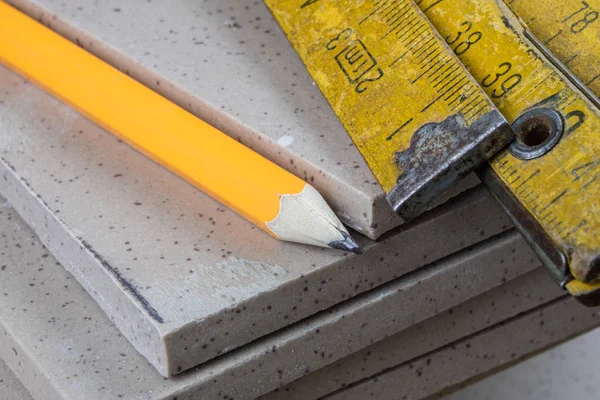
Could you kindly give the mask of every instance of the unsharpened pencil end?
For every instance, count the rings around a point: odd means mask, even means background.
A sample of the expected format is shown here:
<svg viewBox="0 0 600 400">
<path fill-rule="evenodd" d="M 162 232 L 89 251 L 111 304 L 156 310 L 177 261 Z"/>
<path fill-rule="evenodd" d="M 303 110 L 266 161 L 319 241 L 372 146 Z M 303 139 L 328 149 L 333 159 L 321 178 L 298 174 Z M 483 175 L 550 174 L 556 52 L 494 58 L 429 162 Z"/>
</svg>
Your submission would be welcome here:
<svg viewBox="0 0 600 400">
<path fill-rule="evenodd" d="M 342 231 L 340 232 L 343 236 L 343 240 L 334 241 L 329 243 L 328 246 L 332 248 L 345 251 L 348 251 L 360 255 L 364 253 L 360 247 L 348 233 Z"/>
</svg>

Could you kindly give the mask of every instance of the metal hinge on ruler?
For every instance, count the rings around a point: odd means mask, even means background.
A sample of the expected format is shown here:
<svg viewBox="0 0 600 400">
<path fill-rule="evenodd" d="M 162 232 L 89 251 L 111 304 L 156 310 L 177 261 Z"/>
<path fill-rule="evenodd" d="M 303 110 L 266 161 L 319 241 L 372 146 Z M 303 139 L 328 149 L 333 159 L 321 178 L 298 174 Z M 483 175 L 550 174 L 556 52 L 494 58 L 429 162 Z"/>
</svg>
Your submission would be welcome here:
<svg viewBox="0 0 600 400">
<path fill-rule="evenodd" d="M 302 1 L 266 0 L 268 5 L 385 191 L 393 208 L 408 220 L 428 208 L 436 197 L 468 172 L 476 169 L 490 159 L 489 166 L 480 169 L 480 175 L 511 216 L 527 240 L 561 283 L 580 299 L 595 292 L 595 281 L 600 275 L 598 233 L 600 226 L 597 195 L 600 191 L 600 142 L 596 133 L 600 131 L 600 111 L 593 105 L 594 98 L 577 79 L 574 84 L 544 57 L 532 35 L 528 33 L 501 0 L 467 0 L 459 2 L 438 0 L 370 0 Z M 575 21 L 577 33 L 591 25 L 589 4 L 584 2 L 584 7 L 572 15 L 585 14 L 584 23 Z M 516 133 L 518 138 L 507 148 Z M 507 122 L 514 123 L 514 133 Z"/>
<path fill-rule="evenodd" d="M 268 5 L 302 59 L 317 84 L 353 140 L 384 190 L 393 209 L 406 220 L 414 218 L 430 207 L 433 202 L 456 182 L 482 164 L 512 141 L 514 134 L 506 120 L 412 0 L 368 0 L 306 1 L 266 0 Z"/>
</svg>

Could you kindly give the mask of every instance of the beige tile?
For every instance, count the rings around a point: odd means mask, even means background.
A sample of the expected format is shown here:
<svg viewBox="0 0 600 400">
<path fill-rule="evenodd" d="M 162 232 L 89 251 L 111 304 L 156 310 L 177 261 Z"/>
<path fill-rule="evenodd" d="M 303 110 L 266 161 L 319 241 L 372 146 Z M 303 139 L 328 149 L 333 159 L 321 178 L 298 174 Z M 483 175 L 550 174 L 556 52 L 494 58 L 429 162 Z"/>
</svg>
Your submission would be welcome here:
<svg viewBox="0 0 600 400">
<path fill-rule="evenodd" d="M 100 305 L 128 339 L 165 375 L 178 373 L 267 334 L 508 229 L 511 225 L 499 206 L 481 189 L 476 189 L 402 229 L 397 229 L 377 243 L 358 237 L 366 252 L 360 257 L 338 251 L 280 242 L 156 164 L 37 88 L 5 69 L 0 68 L 0 102 L 0 189 L 53 253 Z"/>
</svg>

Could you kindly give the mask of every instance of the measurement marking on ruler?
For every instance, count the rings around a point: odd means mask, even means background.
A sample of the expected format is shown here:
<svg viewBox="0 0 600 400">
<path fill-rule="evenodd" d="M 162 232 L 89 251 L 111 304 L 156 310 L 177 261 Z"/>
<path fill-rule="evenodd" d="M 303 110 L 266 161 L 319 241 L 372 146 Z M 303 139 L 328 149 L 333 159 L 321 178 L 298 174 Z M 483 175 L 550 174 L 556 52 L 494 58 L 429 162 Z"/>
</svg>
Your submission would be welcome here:
<svg viewBox="0 0 600 400">
<path fill-rule="evenodd" d="M 464 75 L 459 74 L 455 76 L 450 80 L 443 85 L 438 92 L 445 88 L 446 87 L 455 80 L 460 77 L 460 79 L 453 84 L 448 90 L 442 93 L 434 100 L 423 108 L 421 111 L 422 112 L 426 111 L 429 108 L 451 90 L 464 79 L 466 79 Z"/>
<path fill-rule="evenodd" d="M 438 0 L 423 10 L 422 9 L 423 13 L 425 13 L 429 10 L 443 1 L 445 0 Z M 418 4 L 422 3 L 421 2 L 421 1 L 417 3 Z"/>
<path fill-rule="evenodd" d="M 397 5 L 397 0 L 392 0 L 392 1 L 388 6 L 383 8 L 380 12 L 384 12 L 390 10 L 391 8 L 392 10 L 394 6 Z"/>
<path fill-rule="evenodd" d="M 371 13 L 364 18 L 364 19 L 359 22 L 359 25 L 361 25 L 365 22 L 376 13 L 390 1 L 391 0 L 384 0 L 384 3 L 382 4 L 378 7 Z"/>
<path fill-rule="evenodd" d="M 429 68 L 425 71 L 424 72 L 426 73 L 432 70 L 436 65 L 441 64 L 437 69 L 428 75 L 427 74 L 427 78 L 429 78 L 433 76 L 438 71 L 442 68 L 444 67 L 444 63 L 446 60 L 443 56 L 442 58 L 438 58 L 438 60 L 434 63 L 429 65 Z"/>
<path fill-rule="evenodd" d="M 386 24 L 390 15 L 391 13 L 392 15 L 392 19 L 395 14 L 392 14 L 393 13 L 397 11 L 400 6 L 399 2 L 394 5 L 396 6 L 391 7 L 386 13 L 382 15 L 383 19 L 386 20 Z"/>
<path fill-rule="evenodd" d="M 394 20 L 388 23 L 391 27 L 388 31 L 382 38 L 383 39 L 392 33 L 401 25 L 403 21 L 403 17 L 408 13 L 412 11 L 413 10 L 409 8 L 409 9 L 405 11 L 401 14 Z M 405 7 L 400 10 L 401 11 L 405 9 L 408 5 L 405 6 Z"/>
<path fill-rule="evenodd" d="M 408 120 L 397 129 L 385 139 L 388 141 L 389 141 L 406 126 L 413 121 L 413 118 L 411 118 Z"/>
<path fill-rule="evenodd" d="M 529 201 L 531 196 L 535 194 L 535 192 L 534 191 L 530 191 L 524 194 L 520 194 L 526 203 L 527 202 Z"/>
<path fill-rule="evenodd" d="M 549 227 L 558 217 L 559 216 L 554 216 L 554 218 L 549 221 L 545 222 L 548 224 Z"/>
<path fill-rule="evenodd" d="M 389 33 L 398 33 L 399 28 L 401 31 L 407 25 L 402 25 L 411 22 L 413 20 L 409 19 L 414 16 L 415 16 L 414 11 L 411 7 L 408 10 L 401 15 L 399 19 L 395 22 L 393 27 L 391 28 L 391 32 Z"/>
<path fill-rule="evenodd" d="M 461 111 L 465 117 L 467 117 L 469 118 L 478 114 L 474 114 L 469 117 L 468 116 L 468 114 L 474 110 L 480 105 L 485 102 L 485 100 L 484 98 L 480 98 L 478 102 L 474 105 L 468 109 L 464 111 Z"/>
<path fill-rule="evenodd" d="M 408 38 L 412 37 L 415 32 L 423 25 L 427 25 L 420 20 L 418 20 L 416 24 L 412 25 L 411 25 L 409 29 L 404 31 L 401 35 L 400 33 L 401 31 L 398 32 L 397 35 L 398 40 L 401 40 L 404 44 L 408 44 L 410 42 Z"/>
<path fill-rule="evenodd" d="M 443 67 L 447 65 L 448 59 L 447 55 L 444 55 L 444 57 L 440 58 L 438 62 L 439 63 L 441 63 L 441 65 L 435 70 L 428 75 L 427 78 L 431 78 L 437 74 Z"/>
<path fill-rule="evenodd" d="M 470 97 L 476 90 L 476 88 L 471 88 L 466 92 L 457 96 L 455 99 L 448 103 L 449 106 L 453 106 L 454 102 L 459 101 L 458 105 L 463 105 L 463 107 L 466 107 L 470 105 L 479 98 L 476 98 L 472 99 L 467 103 L 465 103 L 465 101 L 470 99 Z"/>
<path fill-rule="evenodd" d="M 554 35 L 546 41 L 545 40 L 544 45 L 546 45 L 547 46 L 550 42 L 556 38 L 562 33 L 562 29 L 560 30 Z"/>
<path fill-rule="evenodd" d="M 409 13 L 406 14 L 402 20 L 402 23 L 399 24 L 394 31 L 397 37 L 402 37 L 401 33 L 407 28 L 414 22 L 421 22 L 420 18 L 416 15 L 415 14 L 413 10 L 411 9 Z"/>
<path fill-rule="evenodd" d="M 419 43 L 423 40 L 431 36 L 431 32 L 427 32 L 427 35 L 425 35 L 417 41 L 412 44 L 406 51 L 392 62 L 389 66 L 391 67 L 403 58 L 407 54 Z M 435 38 L 436 37 L 432 38 L 435 39 Z"/>
<path fill-rule="evenodd" d="M 419 25 L 415 25 L 416 29 L 406 32 L 402 35 L 397 38 L 405 43 L 412 43 L 409 49 L 412 49 L 416 43 L 421 42 L 412 42 L 418 38 L 420 34 L 427 33 L 422 39 L 426 38 L 431 36 L 431 32 L 426 30 L 427 26 L 425 23 L 419 22 Z M 425 30 L 422 29 L 425 28 Z"/>
<path fill-rule="evenodd" d="M 419 63 L 421 68 L 422 68 L 426 66 L 435 59 L 435 57 L 439 56 L 443 51 L 443 49 L 439 49 L 435 50 L 435 49 L 428 54 L 417 63 Z"/>
<path fill-rule="evenodd" d="M 543 212 L 554 204 L 558 201 L 565 195 L 568 193 L 569 189 L 568 188 L 564 190 L 558 195 L 549 202 L 544 208 L 539 211 L 542 212 Z"/>
<path fill-rule="evenodd" d="M 454 91 L 444 98 L 445 101 L 448 101 L 451 97 L 457 93 L 470 83 L 467 78 L 468 77 L 463 76 L 458 82 L 462 82 L 465 78 L 466 79 L 468 80 L 465 82 L 460 86 L 454 90 Z"/>
<path fill-rule="evenodd" d="M 418 16 L 414 15 L 414 18 L 407 20 L 407 23 L 399 30 L 395 32 L 398 37 L 402 36 L 400 34 L 407 28 L 411 26 L 412 26 L 413 23 L 419 22 L 419 20 Z"/>
<path fill-rule="evenodd" d="M 403 11 L 408 7 L 410 6 L 410 2 L 408 2 L 402 7 L 398 10 L 396 14 L 394 14 L 390 19 L 389 17 L 387 21 L 386 19 L 386 23 L 390 26 L 394 26 L 398 20 L 400 20 L 405 13 L 409 11 L 406 11 L 398 16 L 399 13 Z"/>
<path fill-rule="evenodd" d="M 418 59 L 419 55 L 431 48 L 437 45 L 437 42 L 434 41 L 431 45 L 427 46 L 424 46 L 428 43 L 432 41 L 430 39 L 429 41 L 425 43 L 420 46 L 418 51 L 414 53 L 413 54 L 413 58 L 414 60 Z M 438 49 L 437 46 L 434 50 L 434 51 Z M 435 37 L 431 38 L 434 39 L 435 39 Z"/>
<path fill-rule="evenodd" d="M 538 169 L 536 171 L 532 173 L 529 177 L 518 185 L 515 189 L 516 190 L 520 189 L 520 188 L 526 184 L 532 179 L 538 175 L 539 175 L 541 171 L 542 170 Z"/>
<path fill-rule="evenodd" d="M 552 77 L 555 78 L 557 77 L 557 73 L 553 70 L 552 72 L 542 79 L 538 78 L 536 82 L 534 83 L 532 87 L 530 87 L 528 91 L 520 96 L 522 98 L 529 98 L 529 96 L 543 84 Z M 554 96 L 559 97 L 560 93 L 556 93 L 555 95 L 549 97 L 535 106 L 540 106 L 546 103 L 546 101 L 545 100 L 549 100 L 554 97 Z"/>
<path fill-rule="evenodd" d="M 447 82 L 447 80 L 457 72 L 460 72 L 461 69 L 459 65 L 454 64 L 454 70 L 453 70 L 445 76 L 437 83 L 432 87 L 435 88 L 439 85 L 445 82 Z M 460 76 L 460 73 L 459 75 L 456 76 Z M 440 87 L 443 88 L 444 86 Z"/>
<path fill-rule="evenodd" d="M 500 168 L 505 169 L 506 167 L 506 165 L 509 161 L 510 160 L 506 159 L 500 163 L 499 166 Z"/>
<path fill-rule="evenodd" d="M 600 78 L 600 73 L 587 82 L 584 84 L 587 86 L 591 85 L 596 79 Z"/>
<path fill-rule="evenodd" d="M 582 189 L 586 190 L 588 186 L 589 186 L 597 180 L 598 180 L 600 174 L 596 174 L 593 179 L 583 186 Z"/>
<path fill-rule="evenodd" d="M 430 71 L 437 63 L 433 63 L 435 64 L 429 64 L 431 66 L 426 70 L 425 70 L 410 83 L 415 83 Z M 421 67 L 423 68 L 428 65 L 428 64 L 425 64 Z M 439 55 L 439 53 L 435 55 Z"/>
<path fill-rule="evenodd" d="M 443 58 L 439 58 L 438 61 L 432 64 L 430 64 L 429 68 L 427 70 L 423 71 L 423 75 L 428 73 L 430 71 L 437 65 L 443 62 L 444 60 Z M 443 63 L 441 67 L 440 65 L 440 69 L 443 65 Z"/>
<path fill-rule="evenodd" d="M 440 75 L 431 81 L 432 84 L 437 80 L 441 78 L 440 82 L 442 82 L 449 76 L 453 74 L 456 70 L 460 69 L 460 66 L 459 66 L 455 64 L 450 64 Z M 443 75 L 447 73 L 450 69 L 455 68 L 446 75 Z M 433 86 L 434 88 L 438 85 L 437 84 Z M 452 59 L 448 61 L 452 62 Z"/>
<path fill-rule="evenodd" d="M 553 229 L 555 229 L 563 225 L 563 221 L 559 219 L 556 223 L 552 228 Z M 561 233 L 565 231 L 564 230 L 568 227 L 566 226 L 564 226 L 561 230 L 560 234 Z"/>
<path fill-rule="evenodd" d="M 568 65 L 578 57 L 578 54 L 575 54 L 575 55 L 566 61 L 563 63 L 568 66 Z"/>
<path fill-rule="evenodd" d="M 475 116 L 479 115 L 479 113 L 485 110 L 489 105 L 486 102 L 485 104 L 474 112 L 472 114 L 470 118 L 474 117 Z"/>
<path fill-rule="evenodd" d="M 565 240 L 569 237 L 575 233 L 580 229 L 587 224 L 587 220 L 585 219 L 583 219 L 576 227 L 571 230 L 568 234 L 563 237 L 563 240 Z"/>
<path fill-rule="evenodd" d="M 430 31 L 424 31 L 420 29 L 428 27 L 424 24 L 422 24 L 416 30 L 408 31 L 403 35 L 397 38 L 406 44 L 411 44 L 405 52 L 411 51 L 416 46 L 422 44 L 424 40 L 430 38 L 432 34 Z M 424 33 L 426 33 L 422 36 L 418 36 Z M 429 43 L 429 39 L 428 41 L 424 43 Z"/>
</svg>

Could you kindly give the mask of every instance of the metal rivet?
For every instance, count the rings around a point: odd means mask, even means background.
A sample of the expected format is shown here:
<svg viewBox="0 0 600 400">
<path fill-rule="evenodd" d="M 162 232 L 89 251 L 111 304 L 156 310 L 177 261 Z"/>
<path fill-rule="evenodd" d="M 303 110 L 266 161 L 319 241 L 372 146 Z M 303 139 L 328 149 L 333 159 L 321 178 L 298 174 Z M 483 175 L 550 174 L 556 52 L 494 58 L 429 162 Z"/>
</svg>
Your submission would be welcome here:
<svg viewBox="0 0 600 400">
<path fill-rule="evenodd" d="M 563 134 L 564 128 L 564 120 L 561 114 L 554 110 L 549 108 L 541 108 L 526 112 L 517 119 L 513 125 L 513 129 L 516 134 L 516 140 L 511 144 L 509 149 L 512 155 L 519 159 L 526 160 L 534 159 L 542 156 L 549 152 L 559 141 Z"/>
</svg>

